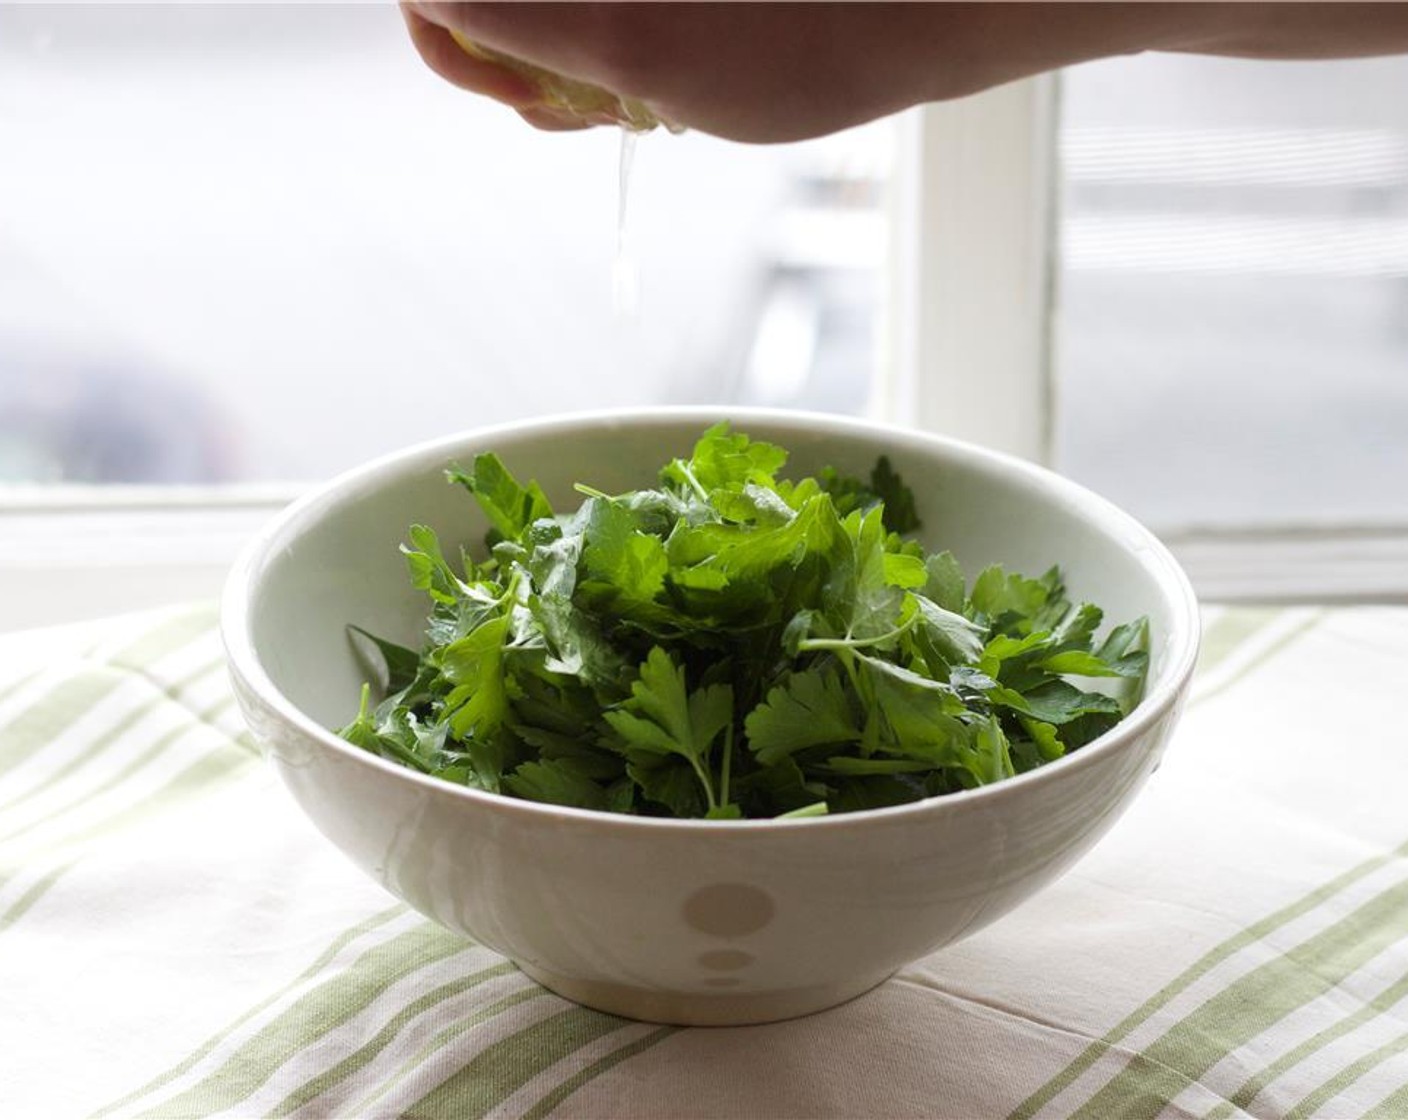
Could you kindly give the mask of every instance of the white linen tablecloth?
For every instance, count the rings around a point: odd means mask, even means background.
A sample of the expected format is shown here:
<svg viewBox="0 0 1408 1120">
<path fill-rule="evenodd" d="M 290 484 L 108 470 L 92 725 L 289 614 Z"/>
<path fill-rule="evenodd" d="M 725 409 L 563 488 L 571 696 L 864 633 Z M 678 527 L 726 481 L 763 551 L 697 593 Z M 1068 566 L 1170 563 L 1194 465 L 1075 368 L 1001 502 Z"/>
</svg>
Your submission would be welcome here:
<svg viewBox="0 0 1408 1120">
<path fill-rule="evenodd" d="M 737 1029 L 679 1029 L 634 1023 L 574 1006 L 536 986 L 499 956 L 435 927 L 366 880 L 304 820 L 242 729 L 227 686 L 211 608 L 191 607 L 0 639 L 0 1117 L 936 1117 L 1368 1117 L 1408 1118 L 1408 718 L 1408 608 L 1211 610 L 1195 696 L 1162 767 L 1131 811 L 1071 874 L 1001 922 L 904 970 L 879 989 L 838 1009 L 792 1022 Z"/>
</svg>

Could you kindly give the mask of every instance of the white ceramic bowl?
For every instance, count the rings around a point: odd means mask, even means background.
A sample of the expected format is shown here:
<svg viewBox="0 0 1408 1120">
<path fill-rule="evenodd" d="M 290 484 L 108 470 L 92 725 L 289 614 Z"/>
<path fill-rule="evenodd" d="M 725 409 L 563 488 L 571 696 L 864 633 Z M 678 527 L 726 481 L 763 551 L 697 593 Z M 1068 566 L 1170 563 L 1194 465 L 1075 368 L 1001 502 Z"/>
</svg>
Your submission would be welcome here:
<svg viewBox="0 0 1408 1120">
<path fill-rule="evenodd" d="M 1195 598 L 1183 573 L 1154 536 L 1108 502 L 1050 472 L 957 442 L 835 417 L 718 408 L 662 410 L 556 418 L 484 430 L 413 448 L 347 473 L 296 503 L 259 536 L 232 573 L 223 604 L 223 630 L 234 684 L 246 718 L 300 805 L 327 837 L 376 880 L 425 915 L 510 957 L 530 976 L 572 1000 L 630 1017 L 684 1024 L 756 1023 L 820 1010 L 864 992 L 905 964 L 991 923 L 1070 867 L 1114 823 L 1158 763 L 1188 688 L 1199 636 Z M 700 822 L 618 816 L 502 798 L 433 780 L 351 746 L 329 731 L 355 715 L 361 678 L 344 631 L 349 621 L 416 648 L 428 605 L 408 583 L 398 546 L 413 521 L 434 526 L 447 546 L 479 547 L 486 526 L 464 490 L 446 483 L 442 468 L 494 449 L 518 476 L 536 478 L 559 509 L 576 507 L 571 484 L 582 479 L 611 493 L 653 482 L 659 464 L 688 450 L 705 426 L 719 419 L 791 449 L 789 472 L 811 472 L 827 464 L 864 475 L 883 452 L 915 491 L 926 545 L 953 549 L 970 576 L 992 561 L 1033 575 L 1060 563 L 1074 597 L 1098 602 L 1113 622 L 1148 614 L 1152 629 L 1151 670 L 1144 700 L 1116 729 L 1062 760 L 993 786 L 889 809 L 793 821 Z"/>
</svg>

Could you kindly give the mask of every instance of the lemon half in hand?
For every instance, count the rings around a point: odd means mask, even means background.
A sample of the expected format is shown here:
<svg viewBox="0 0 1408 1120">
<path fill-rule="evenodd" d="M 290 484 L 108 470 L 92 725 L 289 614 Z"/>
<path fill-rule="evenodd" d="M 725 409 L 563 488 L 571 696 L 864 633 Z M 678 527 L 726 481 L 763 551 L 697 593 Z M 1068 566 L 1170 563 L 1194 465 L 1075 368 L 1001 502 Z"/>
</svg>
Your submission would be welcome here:
<svg viewBox="0 0 1408 1120">
<path fill-rule="evenodd" d="M 480 45 L 456 32 L 450 32 L 459 47 L 469 55 L 505 68 L 535 84 L 541 92 L 544 107 L 582 120 L 587 123 L 614 123 L 625 129 L 637 132 L 649 131 L 660 125 L 678 131 L 637 99 L 619 96 L 601 87 L 572 79 Z"/>
</svg>

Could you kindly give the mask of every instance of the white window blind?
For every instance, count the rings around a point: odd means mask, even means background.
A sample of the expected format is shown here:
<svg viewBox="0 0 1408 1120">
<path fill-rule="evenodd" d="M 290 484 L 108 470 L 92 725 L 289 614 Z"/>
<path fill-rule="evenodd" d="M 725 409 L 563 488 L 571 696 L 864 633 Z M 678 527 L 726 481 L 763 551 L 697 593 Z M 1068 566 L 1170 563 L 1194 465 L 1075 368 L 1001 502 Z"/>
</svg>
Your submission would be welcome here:
<svg viewBox="0 0 1408 1120">
<path fill-rule="evenodd" d="M 1059 145 L 1062 163 L 1058 464 L 1171 535 L 1348 532 L 1363 537 L 1408 528 L 1408 300 L 1408 58 L 1285 64 L 1150 55 L 1078 67 L 1067 74 Z"/>
</svg>

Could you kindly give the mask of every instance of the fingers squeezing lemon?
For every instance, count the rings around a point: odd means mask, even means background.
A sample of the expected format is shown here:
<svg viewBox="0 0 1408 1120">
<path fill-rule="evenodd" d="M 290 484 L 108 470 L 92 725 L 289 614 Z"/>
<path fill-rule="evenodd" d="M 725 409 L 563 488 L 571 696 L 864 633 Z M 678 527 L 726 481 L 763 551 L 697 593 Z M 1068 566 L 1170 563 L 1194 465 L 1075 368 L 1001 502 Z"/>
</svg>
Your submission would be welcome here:
<svg viewBox="0 0 1408 1120">
<path fill-rule="evenodd" d="M 504 68 L 536 85 L 542 95 L 542 107 L 587 124 L 612 124 L 636 132 L 650 131 L 658 125 L 670 126 L 639 100 L 614 94 L 604 88 L 569 78 L 480 45 L 456 32 L 450 32 L 459 47 L 471 56 Z"/>
</svg>

